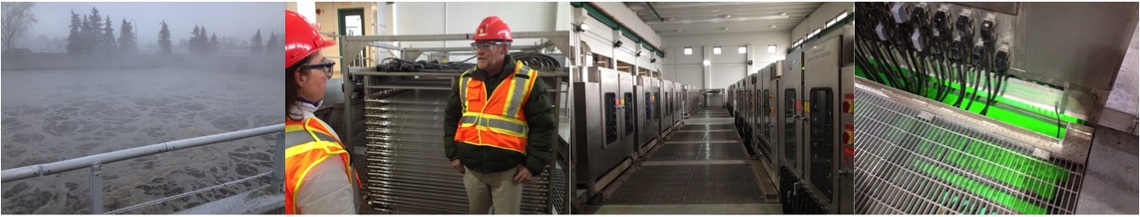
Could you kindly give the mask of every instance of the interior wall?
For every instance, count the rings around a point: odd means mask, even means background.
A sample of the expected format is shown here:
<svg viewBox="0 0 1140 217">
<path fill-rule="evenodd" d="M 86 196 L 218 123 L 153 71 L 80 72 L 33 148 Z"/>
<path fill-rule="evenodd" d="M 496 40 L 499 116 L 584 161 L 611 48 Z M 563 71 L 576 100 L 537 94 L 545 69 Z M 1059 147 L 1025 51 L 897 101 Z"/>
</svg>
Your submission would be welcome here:
<svg viewBox="0 0 1140 217">
<path fill-rule="evenodd" d="M 853 16 L 854 6 L 853 2 L 827 2 L 822 5 L 815 11 L 793 29 L 790 33 L 790 38 L 791 42 L 802 38 L 812 31 L 818 28 L 823 28 L 828 21 L 834 18 L 843 11 L 847 11 L 849 16 Z"/>
<path fill-rule="evenodd" d="M 394 6 L 394 30 L 397 35 L 445 34 L 456 34 L 473 33 L 480 22 L 487 16 L 498 16 L 506 22 L 513 32 L 555 31 L 559 29 L 565 30 L 570 27 L 557 27 L 558 15 L 568 16 L 568 11 L 560 13 L 559 8 L 566 10 L 570 7 L 559 7 L 558 4 L 569 4 L 553 2 L 523 2 L 501 3 L 475 2 L 448 2 L 440 3 L 418 2 L 396 2 Z M 443 42 L 436 41 L 428 42 L 400 42 L 401 47 L 420 47 L 427 48 L 450 47 L 469 47 L 472 40 L 458 40 Z M 546 39 L 517 39 L 513 41 L 513 46 L 528 45 L 537 45 Z M 450 59 L 457 61 L 467 59 L 474 52 L 465 52 L 465 54 L 450 55 Z M 419 58 L 424 59 L 425 55 Z"/>
<path fill-rule="evenodd" d="M 375 11 L 378 10 L 376 3 L 358 2 L 347 3 L 319 2 L 315 2 L 315 10 L 322 11 L 317 16 L 316 22 L 321 24 L 319 31 L 325 33 L 344 34 L 339 32 L 338 9 L 353 9 L 355 8 L 364 9 L 364 16 L 363 20 L 364 24 L 365 35 L 373 35 L 373 31 L 377 28 L 376 21 L 376 15 Z M 321 54 L 326 56 L 337 57 L 342 55 L 339 46 L 333 46 L 328 48 L 322 49 Z M 341 58 L 329 58 L 341 66 Z M 263 37 L 268 37 L 269 32 L 262 32 Z M 337 40 L 337 38 L 325 36 L 326 39 Z M 340 67 L 335 67 L 338 72 Z"/>
<path fill-rule="evenodd" d="M 782 60 L 786 55 L 786 51 L 791 42 L 788 31 L 770 31 L 762 32 L 669 36 L 662 39 L 668 53 L 662 69 L 662 77 L 704 89 L 724 88 L 733 83 L 775 61 Z M 692 55 L 684 55 L 683 48 L 687 46 L 692 47 L 693 51 Z M 712 54 L 714 46 L 720 46 L 722 50 L 720 55 Z M 738 46 L 746 46 L 747 50 L 745 54 L 738 54 Z M 769 53 L 767 47 L 771 44 L 776 44 L 775 52 Z M 711 63 L 706 68 L 703 63 L 707 59 Z M 745 63 L 749 60 L 753 60 L 752 66 Z"/>
</svg>

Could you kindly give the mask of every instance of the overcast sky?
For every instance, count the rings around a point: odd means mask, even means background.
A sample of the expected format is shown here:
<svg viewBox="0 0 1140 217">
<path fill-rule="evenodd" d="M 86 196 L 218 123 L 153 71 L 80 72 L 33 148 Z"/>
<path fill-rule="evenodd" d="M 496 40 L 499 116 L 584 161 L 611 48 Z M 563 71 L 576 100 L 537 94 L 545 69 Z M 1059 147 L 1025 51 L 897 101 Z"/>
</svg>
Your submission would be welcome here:
<svg viewBox="0 0 1140 217">
<path fill-rule="evenodd" d="M 38 20 L 24 37 L 35 38 L 42 34 L 50 38 L 60 37 L 67 38 L 72 10 L 81 16 L 90 14 L 92 8 L 96 7 L 104 18 L 109 15 L 113 24 L 115 36 L 119 37 L 120 25 L 123 19 L 135 23 L 136 33 L 140 46 L 156 42 L 162 20 L 168 24 L 174 43 L 190 37 L 195 24 L 202 25 L 211 33 L 217 34 L 219 37 L 230 36 L 247 39 L 253 36 L 257 30 L 261 29 L 264 38 L 268 38 L 270 32 L 283 33 L 285 3 L 225 3 L 205 2 L 183 3 L 154 3 L 134 2 L 112 3 L 90 2 L 67 3 L 47 2 L 37 2 L 32 10 Z"/>
</svg>

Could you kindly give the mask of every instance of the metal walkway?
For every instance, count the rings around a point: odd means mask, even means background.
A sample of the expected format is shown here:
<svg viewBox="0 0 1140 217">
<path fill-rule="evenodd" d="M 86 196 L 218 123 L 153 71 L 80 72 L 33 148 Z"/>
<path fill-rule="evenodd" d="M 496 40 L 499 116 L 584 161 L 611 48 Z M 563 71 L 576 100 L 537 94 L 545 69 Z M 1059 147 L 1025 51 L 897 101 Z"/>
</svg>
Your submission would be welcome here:
<svg viewBox="0 0 1140 217">
<path fill-rule="evenodd" d="M 740 138 L 733 128 L 732 120 L 727 111 L 722 109 L 696 111 L 680 128 L 667 137 L 665 141 L 649 152 L 633 172 L 628 172 L 626 181 L 618 187 L 614 194 L 595 210 L 594 214 L 775 214 L 783 213 L 778 200 L 767 201 L 763 196 L 759 173 L 761 172 L 755 159 L 749 159 Z"/>
</svg>

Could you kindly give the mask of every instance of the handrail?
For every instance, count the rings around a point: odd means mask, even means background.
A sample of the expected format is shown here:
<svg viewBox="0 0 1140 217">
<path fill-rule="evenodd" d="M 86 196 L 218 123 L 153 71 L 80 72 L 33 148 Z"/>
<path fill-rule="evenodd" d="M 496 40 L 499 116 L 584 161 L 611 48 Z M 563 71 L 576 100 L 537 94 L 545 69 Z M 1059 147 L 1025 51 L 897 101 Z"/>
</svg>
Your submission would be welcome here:
<svg viewBox="0 0 1140 217">
<path fill-rule="evenodd" d="M 20 180 L 78 170 L 86 168 L 90 170 L 90 184 L 91 188 L 90 201 L 92 213 L 103 213 L 103 190 L 102 165 L 115 162 L 177 150 L 225 142 L 269 134 L 278 133 L 277 145 L 281 146 L 282 138 L 280 133 L 284 132 L 284 123 L 236 131 L 178 140 L 122 150 L 85 156 L 61 161 L 27 166 L 0 171 L 0 183 Z M 273 185 L 279 185 L 279 180 L 275 180 Z M 278 179 L 279 174 L 273 174 L 275 179 Z M 278 151 L 283 153 L 283 149 Z M 276 167 L 274 172 L 278 172 Z"/>
<path fill-rule="evenodd" d="M 95 164 L 105 164 L 150 155 L 182 149 L 252 137 L 284 131 L 284 124 L 278 124 L 243 130 L 178 140 L 105 153 L 98 154 L 54 162 L 27 166 L 0 171 L 0 183 L 19 180 L 77 170 L 87 168 Z"/>
</svg>

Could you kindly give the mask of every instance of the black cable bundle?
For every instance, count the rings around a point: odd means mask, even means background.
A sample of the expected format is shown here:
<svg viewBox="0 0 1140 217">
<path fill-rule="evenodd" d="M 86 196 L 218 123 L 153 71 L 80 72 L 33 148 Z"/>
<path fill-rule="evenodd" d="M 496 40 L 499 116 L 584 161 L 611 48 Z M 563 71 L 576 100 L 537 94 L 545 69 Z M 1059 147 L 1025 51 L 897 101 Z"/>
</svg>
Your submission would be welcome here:
<svg viewBox="0 0 1140 217">
<path fill-rule="evenodd" d="M 426 60 L 414 61 L 405 60 L 397 58 L 385 58 L 381 63 L 376 66 L 376 70 L 380 72 L 461 72 L 472 68 L 477 65 L 473 63 L 466 63 L 475 57 L 472 57 L 462 61 L 445 63 L 441 63 L 437 60 L 427 61 Z M 522 61 L 526 65 L 537 70 L 552 70 L 561 68 L 560 64 L 555 58 L 539 53 L 524 53 L 523 52 L 510 54 L 514 59 Z"/>
<path fill-rule="evenodd" d="M 956 95 L 957 99 L 948 104 L 970 110 L 975 102 L 984 104 L 981 114 L 985 115 L 991 105 L 995 103 L 1008 76 L 1009 55 L 1006 48 L 997 49 L 999 35 L 994 17 L 979 9 L 965 9 L 958 11 L 947 6 L 929 6 L 924 3 L 856 3 L 855 19 L 866 25 L 856 25 L 856 63 L 869 80 L 922 96 L 928 96 L 937 101 L 946 101 L 947 96 Z M 904 65 L 909 71 L 903 70 Z M 953 86 L 959 86 L 955 91 Z"/>
<path fill-rule="evenodd" d="M 556 70 L 561 68 L 561 64 L 554 58 L 550 56 L 544 54 L 538 53 L 530 53 L 518 52 L 516 53 L 510 53 L 511 57 L 515 59 L 523 62 L 527 66 L 537 70 Z"/>
<path fill-rule="evenodd" d="M 458 62 L 441 63 L 437 60 L 428 61 L 424 60 L 416 61 L 410 61 L 397 58 L 386 58 L 380 62 L 382 63 L 376 66 L 376 70 L 380 72 L 452 72 L 461 71 L 469 69 L 476 64 L 464 63 L 467 60 Z"/>
<path fill-rule="evenodd" d="M 376 66 L 376 70 L 380 72 L 412 72 L 415 64 L 415 62 L 404 60 L 397 58 L 386 58 L 380 62 L 382 63 Z"/>
</svg>

